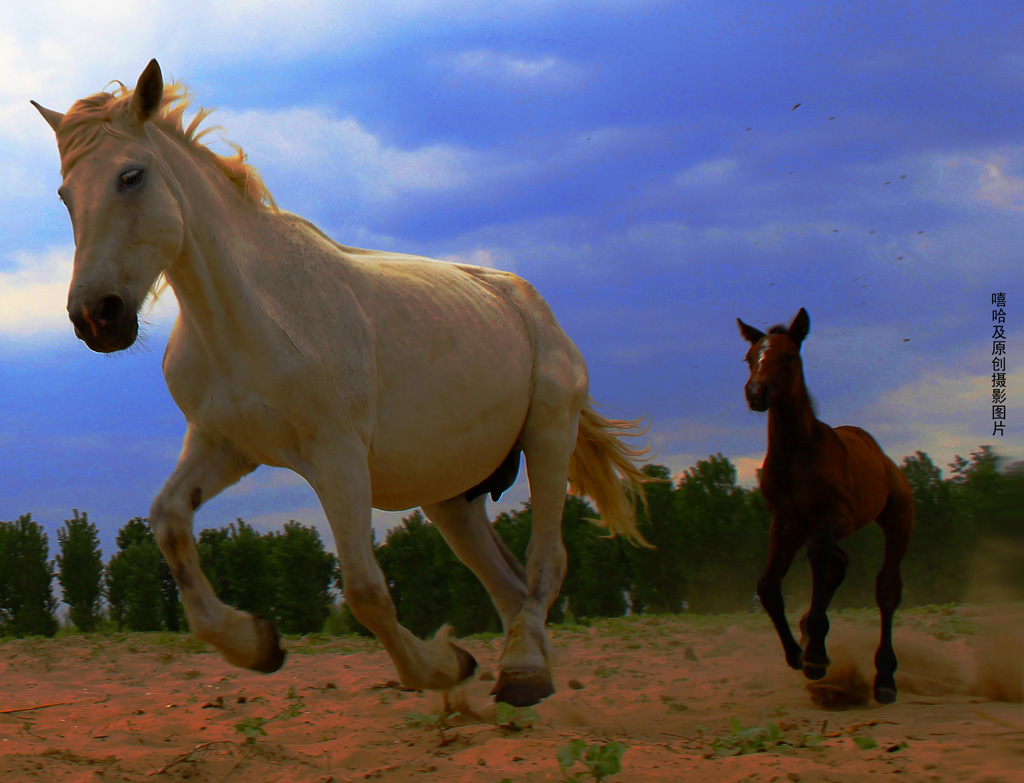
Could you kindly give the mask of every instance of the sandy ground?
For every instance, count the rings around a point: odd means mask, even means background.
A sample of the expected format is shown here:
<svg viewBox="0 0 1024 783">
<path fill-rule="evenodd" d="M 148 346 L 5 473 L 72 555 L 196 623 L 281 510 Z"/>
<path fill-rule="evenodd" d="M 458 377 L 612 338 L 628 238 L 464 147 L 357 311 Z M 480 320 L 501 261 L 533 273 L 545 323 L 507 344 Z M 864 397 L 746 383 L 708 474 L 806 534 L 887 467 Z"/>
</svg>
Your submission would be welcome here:
<svg viewBox="0 0 1024 783">
<path fill-rule="evenodd" d="M 536 716 L 521 712 L 501 726 L 489 693 L 500 647 L 498 638 L 472 638 L 463 643 L 480 660 L 480 677 L 448 697 L 448 710 L 460 712 L 438 727 L 445 705 L 441 695 L 402 691 L 386 656 L 375 642 L 321 637 L 288 639 L 289 660 L 278 674 L 259 675 L 232 668 L 210 650 L 182 636 L 136 635 L 0 642 L 0 781 L 331 781 L 441 781 L 463 783 L 566 780 L 557 762 L 558 751 L 576 738 L 592 748 L 617 740 L 628 747 L 613 781 L 857 781 L 898 774 L 901 781 L 1024 782 L 1024 672 L 1024 605 L 995 609 L 976 606 L 899 612 L 897 637 L 899 702 L 884 708 L 873 702 L 844 706 L 867 696 L 877 625 L 873 611 L 834 613 L 829 679 L 813 694 L 800 674 L 785 668 L 781 650 L 765 615 L 630 618 L 554 630 L 558 692 L 536 708 Z M 583 777 L 582 764 L 568 771 Z"/>
</svg>

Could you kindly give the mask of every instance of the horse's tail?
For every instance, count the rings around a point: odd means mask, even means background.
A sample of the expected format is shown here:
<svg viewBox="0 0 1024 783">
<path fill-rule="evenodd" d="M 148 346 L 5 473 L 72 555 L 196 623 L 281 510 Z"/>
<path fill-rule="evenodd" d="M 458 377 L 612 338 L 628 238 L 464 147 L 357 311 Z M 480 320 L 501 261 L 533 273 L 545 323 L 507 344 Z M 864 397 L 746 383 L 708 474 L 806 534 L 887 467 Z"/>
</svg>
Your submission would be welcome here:
<svg viewBox="0 0 1024 783">
<path fill-rule="evenodd" d="M 569 485 L 573 494 L 589 496 L 596 504 L 601 515 L 601 522 L 611 530 L 612 536 L 621 534 L 634 543 L 647 547 L 651 546 L 642 536 L 636 524 L 636 502 L 638 498 L 646 509 L 646 496 L 642 485 L 651 479 L 637 467 L 636 461 L 648 455 L 648 448 L 632 449 L 622 441 L 623 436 L 634 437 L 644 435 L 647 431 L 639 429 L 640 420 L 609 420 L 595 412 L 589 403 L 581 410 L 576 447 L 569 462 Z"/>
</svg>

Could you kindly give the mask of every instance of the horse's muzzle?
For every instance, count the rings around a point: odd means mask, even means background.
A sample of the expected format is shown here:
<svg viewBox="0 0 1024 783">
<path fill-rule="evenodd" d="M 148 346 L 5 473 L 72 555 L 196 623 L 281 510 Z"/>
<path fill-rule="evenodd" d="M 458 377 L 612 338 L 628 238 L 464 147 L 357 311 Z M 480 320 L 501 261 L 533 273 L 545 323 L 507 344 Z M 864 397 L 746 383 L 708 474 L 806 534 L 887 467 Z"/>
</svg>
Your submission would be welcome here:
<svg viewBox="0 0 1024 783">
<path fill-rule="evenodd" d="M 766 412 L 769 406 L 768 399 L 768 389 L 766 385 L 762 384 L 748 384 L 745 388 L 746 397 L 750 409 L 757 412 Z"/>
<path fill-rule="evenodd" d="M 138 318 L 134 307 L 130 307 L 120 295 L 111 294 L 96 301 L 91 307 L 83 303 L 77 306 L 69 305 L 69 317 L 74 326 L 76 336 L 85 342 L 91 350 L 103 353 L 110 353 L 130 347 L 138 337 Z"/>
</svg>

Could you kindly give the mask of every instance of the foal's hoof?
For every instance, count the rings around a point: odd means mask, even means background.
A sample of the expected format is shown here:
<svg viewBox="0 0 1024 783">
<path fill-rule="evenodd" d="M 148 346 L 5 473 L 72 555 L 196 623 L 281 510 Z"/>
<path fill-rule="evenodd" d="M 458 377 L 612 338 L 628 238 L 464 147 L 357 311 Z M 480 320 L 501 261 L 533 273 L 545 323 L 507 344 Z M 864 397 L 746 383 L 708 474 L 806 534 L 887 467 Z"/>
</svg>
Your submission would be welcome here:
<svg viewBox="0 0 1024 783">
<path fill-rule="evenodd" d="M 820 664 L 811 663 L 805 660 L 803 663 L 802 670 L 805 677 L 810 680 L 819 680 L 825 677 L 828 669 L 828 663 Z"/>
<path fill-rule="evenodd" d="M 501 671 L 494 689 L 490 692 L 495 696 L 497 702 L 503 702 L 515 707 L 528 707 L 536 704 L 548 696 L 552 695 L 555 691 L 550 675 L 544 670 L 539 669 L 531 672 L 518 672 L 508 673 Z"/>
<path fill-rule="evenodd" d="M 287 655 L 280 645 L 280 640 L 274 624 L 258 616 L 254 616 L 253 621 L 256 627 L 257 647 L 258 651 L 255 660 L 246 668 L 263 673 L 270 673 L 278 671 L 282 666 Z"/>
<path fill-rule="evenodd" d="M 874 698 L 879 704 L 886 705 L 894 703 L 897 698 L 897 692 L 895 688 L 876 686 L 874 689 Z"/>
</svg>

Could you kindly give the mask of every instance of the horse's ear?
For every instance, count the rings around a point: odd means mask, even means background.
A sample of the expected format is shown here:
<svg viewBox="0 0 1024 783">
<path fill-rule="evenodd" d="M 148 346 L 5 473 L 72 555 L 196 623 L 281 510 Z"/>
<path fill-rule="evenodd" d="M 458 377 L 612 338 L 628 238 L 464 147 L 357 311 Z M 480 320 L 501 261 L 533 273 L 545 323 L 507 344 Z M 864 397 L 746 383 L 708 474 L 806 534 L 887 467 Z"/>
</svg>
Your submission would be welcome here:
<svg viewBox="0 0 1024 783">
<path fill-rule="evenodd" d="M 64 117 L 64 114 L 45 108 L 34 101 L 29 101 L 38 111 L 54 132 L 56 133 Z"/>
<path fill-rule="evenodd" d="M 744 323 L 737 317 L 737 323 L 742 336 L 751 344 L 755 344 L 765 336 L 765 334 L 754 327 Z"/>
<path fill-rule="evenodd" d="M 805 309 L 801 308 L 790 324 L 787 330 L 787 334 L 791 340 L 799 346 L 809 333 L 810 325 L 809 315 Z"/>
<path fill-rule="evenodd" d="M 156 59 L 152 59 L 140 76 L 133 94 L 130 107 L 133 116 L 140 124 L 144 124 L 159 110 L 163 101 L 163 81 L 161 69 Z"/>
</svg>

